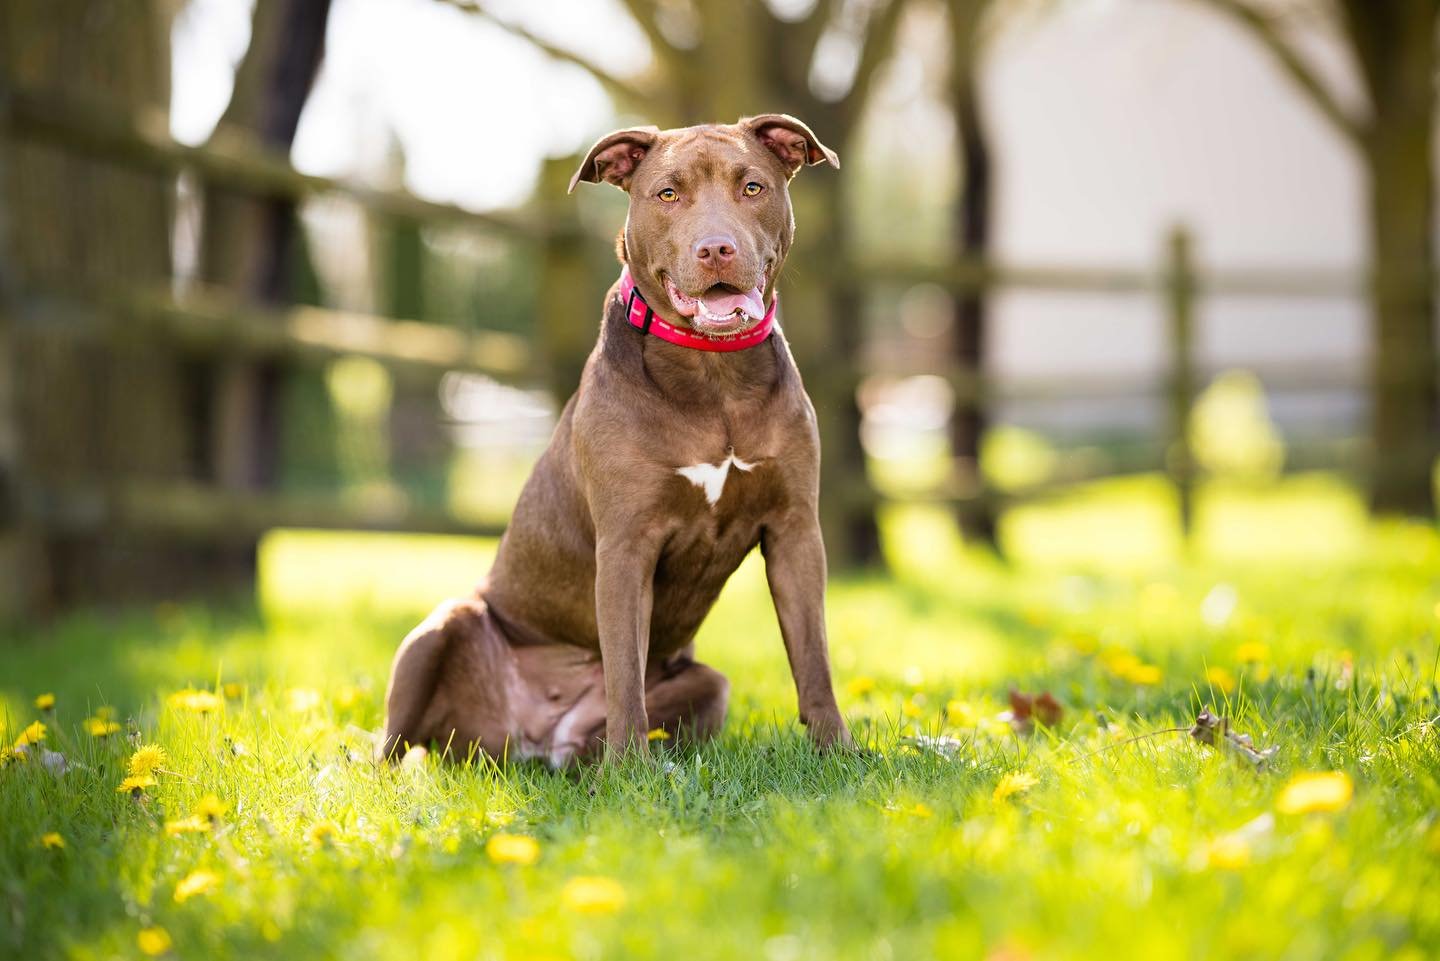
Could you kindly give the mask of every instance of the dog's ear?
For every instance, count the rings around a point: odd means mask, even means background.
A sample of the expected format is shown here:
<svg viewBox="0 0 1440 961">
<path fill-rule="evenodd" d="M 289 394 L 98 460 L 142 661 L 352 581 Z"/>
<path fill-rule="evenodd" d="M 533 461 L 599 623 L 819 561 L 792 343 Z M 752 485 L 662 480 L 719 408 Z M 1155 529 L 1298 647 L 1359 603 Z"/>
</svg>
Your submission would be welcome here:
<svg viewBox="0 0 1440 961">
<path fill-rule="evenodd" d="M 750 130 L 764 146 L 777 156 L 792 177 L 802 165 L 814 165 L 826 162 L 837 169 L 841 166 L 836 153 L 820 141 L 805 123 L 787 114 L 764 114 L 742 119 L 739 123 Z"/>
<path fill-rule="evenodd" d="M 602 180 L 628 191 L 633 173 L 658 138 L 659 128 L 652 126 L 617 130 L 605 136 L 592 146 L 584 160 L 572 178 L 567 192 L 572 192 L 580 181 L 597 183 Z"/>
</svg>

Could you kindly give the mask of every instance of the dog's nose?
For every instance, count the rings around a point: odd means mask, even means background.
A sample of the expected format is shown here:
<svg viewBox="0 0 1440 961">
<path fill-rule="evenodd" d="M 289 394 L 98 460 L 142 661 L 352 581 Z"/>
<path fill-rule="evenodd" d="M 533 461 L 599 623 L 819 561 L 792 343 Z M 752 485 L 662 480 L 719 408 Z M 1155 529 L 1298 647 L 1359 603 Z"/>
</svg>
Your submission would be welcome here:
<svg viewBox="0 0 1440 961">
<path fill-rule="evenodd" d="M 734 258 L 736 251 L 736 240 L 730 235 L 716 235 L 701 239 L 693 247 L 694 256 L 700 261 L 702 265 L 716 267 L 726 264 Z"/>
</svg>

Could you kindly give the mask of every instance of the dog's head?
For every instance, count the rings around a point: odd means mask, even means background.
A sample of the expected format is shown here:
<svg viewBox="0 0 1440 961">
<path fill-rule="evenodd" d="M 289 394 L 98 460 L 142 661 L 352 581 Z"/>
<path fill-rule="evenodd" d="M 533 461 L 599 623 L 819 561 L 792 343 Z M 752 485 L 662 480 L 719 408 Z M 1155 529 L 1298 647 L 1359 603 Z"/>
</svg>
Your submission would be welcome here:
<svg viewBox="0 0 1440 961">
<path fill-rule="evenodd" d="M 607 181 L 628 192 L 631 200 L 620 252 L 646 300 L 661 313 L 671 313 L 704 333 L 740 333 L 762 320 L 795 231 L 787 183 L 802 166 L 827 162 L 838 168 L 840 160 L 803 122 L 784 114 L 765 114 L 730 125 L 709 125 L 668 130 L 646 127 L 618 130 L 594 144 L 570 183 Z"/>
</svg>

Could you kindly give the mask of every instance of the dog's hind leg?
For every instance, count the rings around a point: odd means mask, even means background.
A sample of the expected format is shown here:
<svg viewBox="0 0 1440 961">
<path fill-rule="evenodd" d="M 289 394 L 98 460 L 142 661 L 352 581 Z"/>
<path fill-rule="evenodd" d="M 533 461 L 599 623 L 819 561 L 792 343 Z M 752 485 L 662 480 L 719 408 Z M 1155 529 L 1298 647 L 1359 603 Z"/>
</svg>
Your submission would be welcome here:
<svg viewBox="0 0 1440 961">
<path fill-rule="evenodd" d="M 398 761 L 411 746 L 424 746 L 433 739 L 444 749 L 464 750 L 468 744 L 481 742 L 488 729 L 503 723 L 505 665 L 500 662 L 501 641 L 491 635 L 496 631 L 482 599 L 445 601 L 403 640 L 394 658 L 386 695 L 386 720 L 383 738 L 377 748 L 377 759 Z"/>
</svg>

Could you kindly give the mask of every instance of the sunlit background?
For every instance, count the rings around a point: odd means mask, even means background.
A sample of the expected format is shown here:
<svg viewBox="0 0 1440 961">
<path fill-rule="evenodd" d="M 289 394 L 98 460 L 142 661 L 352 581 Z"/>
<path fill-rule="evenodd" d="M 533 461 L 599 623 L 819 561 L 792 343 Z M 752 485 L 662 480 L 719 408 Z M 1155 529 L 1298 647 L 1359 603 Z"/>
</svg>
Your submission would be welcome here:
<svg viewBox="0 0 1440 961">
<path fill-rule="evenodd" d="M 1014 560 L 1027 558 L 1027 519 L 1078 492 L 1112 493 L 1113 519 L 1176 551 L 1213 542 L 1226 514 L 1218 490 L 1249 497 L 1290 484 L 1324 492 L 1296 550 L 1355 536 L 1366 506 L 1430 518 L 1435 443 L 1433 302 L 1429 279 L 1402 278 L 1417 317 L 1381 337 L 1380 248 L 1382 199 L 1369 186 L 1385 162 L 1356 130 L 1381 124 L 1352 37 L 1324 3 L 1211 0 L 772 0 L 720 6 L 672 0 L 337 0 L 327 3 L 156 0 L 135 25 L 102 3 L 65 36 L 37 10 L 17 15 L 10 80 L 15 90 L 9 286 L 23 322 L 15 350 L 48 360 L 17 367 L 11 474 L 23 535 L 10 540 L 18 610 L 247 584 L 261 536 L 283 527 L 495 534 L 592 345 L 625 197 L 604 185 L 566 196 L 562 187 L 589 143 L 622 124 L 730 122 L 741 112 L 792 111 L 842 154 L 843 171 L 803 170 L 794 187 L 800 234 L 782 319 L 822 418 L 826 537 L 836 569 L 890 564 L 879 531 L 898 504 L 927 504 L 931 521 Z M 131 365 L 117 332 L 143 328 L 155 353 Z M 1389 246 L 1428 264 L 1432 227 Z M 68 195 L 45 162 L 57 157 L 87 186 Z M 1115 544 L 1081 536 L 1075 560 L 1096 560 Z M 132 185 L 148 220 L 127 220 L 123 199 Z M 104 370 L 87 393 L 58 387 Z M 1398 149 L 1434 154 L 1428 134 Z"/>
</svg>

